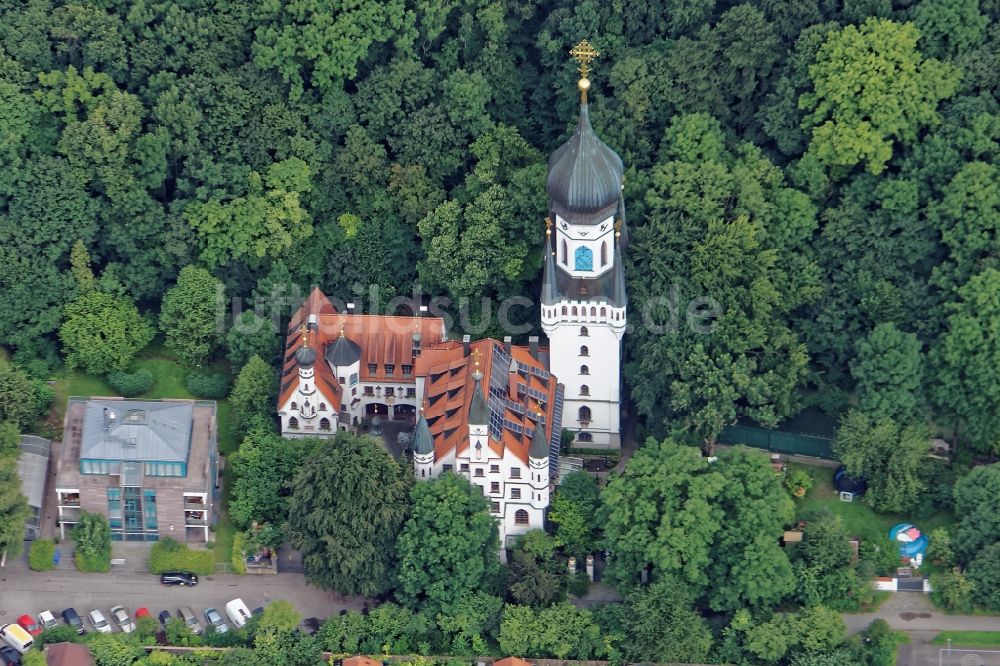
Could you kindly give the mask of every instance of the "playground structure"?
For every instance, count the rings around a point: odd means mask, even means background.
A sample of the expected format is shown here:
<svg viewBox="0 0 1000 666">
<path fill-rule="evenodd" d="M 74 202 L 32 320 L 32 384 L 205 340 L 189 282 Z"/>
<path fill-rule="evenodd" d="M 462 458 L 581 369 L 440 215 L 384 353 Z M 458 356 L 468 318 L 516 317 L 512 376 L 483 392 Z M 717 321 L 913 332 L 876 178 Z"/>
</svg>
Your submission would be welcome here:
<svg viewBox="0 0 1000 666">
<path fill-rule="evenodd" d="M 908 523 L 901 523 L 893 527 L 889 533 L 890 540 L 898 547 L 901 557 L 908 558 L 911 566 L 918 569 L 921 565 L 930 539 L 913 525 Z"/>
</svg>

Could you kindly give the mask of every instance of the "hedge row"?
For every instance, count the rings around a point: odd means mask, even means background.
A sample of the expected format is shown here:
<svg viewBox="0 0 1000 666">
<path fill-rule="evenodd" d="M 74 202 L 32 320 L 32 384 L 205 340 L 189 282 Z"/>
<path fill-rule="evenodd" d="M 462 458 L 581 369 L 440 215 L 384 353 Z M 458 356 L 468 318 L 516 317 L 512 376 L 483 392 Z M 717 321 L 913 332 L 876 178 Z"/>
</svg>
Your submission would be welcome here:
<svg viewBox="0 0 1000 666">
<path fill-rule="evenodd" d="M 152 573 L 159 574 L 169 571 L 184 571 L 202 575 L 208 575 L 214 573 L 214 555 L 212 551 L 206 550 L 193 550 L 171 538 L 165 537 L 160 540 L 152 547 L 149 559 L 149 568 Z"/>
</svg>

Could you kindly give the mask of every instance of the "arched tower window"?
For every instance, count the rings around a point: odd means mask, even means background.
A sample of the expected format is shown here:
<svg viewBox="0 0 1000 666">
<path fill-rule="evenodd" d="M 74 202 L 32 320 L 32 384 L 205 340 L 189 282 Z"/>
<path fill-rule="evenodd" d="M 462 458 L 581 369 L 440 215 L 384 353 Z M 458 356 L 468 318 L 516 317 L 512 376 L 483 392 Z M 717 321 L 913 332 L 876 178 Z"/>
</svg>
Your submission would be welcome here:
<svg viewBox="0 0 1000 666">
<path fill-rule="evenodd" d="M 602 306 L 600 309 L 600 316 L 603 317 L 607 316 L 607 312 L 606 308 Z"/>
<path fill-rule="evenodd" d="M 574 316 L 578 316 L 578 308 L 575 306 L 573 306 L 572 309 L 572 315 Z"/>
<path fill-rule="evenodd" d="M 587 337 L 589 336 L 589 332 L 587 327 L 585 326 L 581 326 L 580 331 L 580 336 L 583 337 Z"/>
<path fill-rule="evenodd" d="M 318 407 L 319 411 L 323 412 L 327 411 L 327 407 L 326 404 L 321 402 Z"/>
<path fill-rule="evenodd" d="M 575 250 L 574 259 L 574 270 L 579 271 L 593 271 L 593 253 L 591 249 L 587 247 L 580 247 Z"/>
<path fill-rule="evenodd" d="M 298 406 L 297 402 L 293 401 L 291 404 L 291 409 L 296 411 L 299 409 Z"/>
<path fill-rule="evenodd" d="M 578 413 L 579 417 L 579 421 L 584 422 L 589 422 L 591 419 L 591 409 L 587 406 L 581 406 Z"/>
<path fill-rule="evenodd" d="M 563 265 L 568 265 L 568 247 L 566 241 L 562 239 L 561 244 L 561 260 Z"/>
<path fill-rule="evenodd" d="M 590 395 L 589 390 L 589 386 L 585 384 L 580 386 L 580 395 L 583 396 L 588 396 Z"/>
<path fill-rule="evenodd" d="M 299 425 L 297 418 L 293 417 L 291 417 L 288 422 L 288 425 L 290 429 L 296 429 L 300 426 Z"/>
<path fill-rule="evenodd" d="M 330 420 L 324 417 L 320 419 L 319 428 L 322 430 L 330 430 Z"/>
<path fill-rule="evenodd" d="M 589 351 L 588 347 L 584 345 L 580 347 L 580 356 L 589 356 Z"/>
<path fill-rule="evenodd" d="M 587 432 L 579 432 L 577 436 L 577 441 L 588 443 L 593 442 L 593 437 L 591 433 Z"/>
<path fill-rule="evenodd" d="M 561 314 L 565 316 L 566 315 L 568 315 L 568 310 L 567 306 L 562 306 L 561 310 Z"/>
<path fill-rule="evenodd" d="M 515 525 L 529 525 L 529 516 L 527 511 L 523 509 L 518 509 L 515 513 Z"/>
<path fill-rule="evenodd" d="M 597 308 L 592 306 L 590 309 L 590 315 L 594 317 L 598 316 L 597 315 Z"/>
<path fill-rule="evenodd" d="M 607 254 L 607 241 L 604 241 L 601 246 L 600 257 L 601 255 L 601 265 L 602 267 L 606 266 L 608 261 Z"/>
<path fill-rule="evenodd" d="M 586 365 L 582 365 L 580 368 L 580 374 L 583 375 L 589 375 L 589 367 Z"/>
</svg>

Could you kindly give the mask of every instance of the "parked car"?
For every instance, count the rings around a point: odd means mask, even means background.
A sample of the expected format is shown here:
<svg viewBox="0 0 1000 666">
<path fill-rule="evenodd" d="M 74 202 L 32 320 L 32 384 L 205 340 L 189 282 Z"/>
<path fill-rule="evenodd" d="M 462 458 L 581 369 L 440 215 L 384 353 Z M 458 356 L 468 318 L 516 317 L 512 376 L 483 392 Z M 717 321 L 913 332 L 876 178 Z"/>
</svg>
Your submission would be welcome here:
<svg viewBox="0 0 1000 666">
<path fill-rule="evenodd" d="M 23 627 L 18 624 L 5 624 L 0 627 L 0 638 L 16 651 L 22 655 L 28 651 L 34 645 L 34 641 L 32 637 Z"/>
<path fill-rule="evenodd" d="M 43 631 L 58 626 L 58 622 L 53 613 L 49 610 L 44 610 L 39 615 L 39 623 L 41 626 Z"/>
<path fill-rule="evenodd" d="M 250 612 L 246 605 L 241 598 L 237 598 L 228 602 L 225 607 L 228 616 L 230 620 L 237 629 L 244 627 L 247 621 L 251 617 Z"/>
<path fill-rule="evenodd" d="M 135 630 L 135 625 L 130 617 L 126 608 L 120 605 L 118 605 L 111 608 L 110 612 L 112 617 L 123 633 L 130 633 Z"/>
<path fill-rule="evenodd" d="M 38 636 L 42 630 L 41 626 L 28 614 L 24 614 L 17 619 L 17 624 L 30 634 L 32 636 Z"/>
<path fill-rule="evenodd" d="M 203 629 L 198 621 L 197 617 L 189 606 L 185 606 L 178 609 L 178 614 L 193 633 L 199 635 L 203 633 Z"/>
<path fill-rule="evenodd" d="M 76 630 L 77 634 L 84 634 L 86 631 L 82 620 L 74 608 L 71 607 L 63 610 L 61 615 L 66 624 Z"/>
<path fill-rule="evenodd" d="M 0 665 L 5 666 L 19 666 L 22 662 L 20 653 L 15 649 L 8 645 L 0 646 Z"/>
<path fill-rule="evenodd" d="M 315 617 L 307 617 L 299 625 L 298 630 L 302 635 L 311 636 L 317 633 L 320 628 L 320 620 Z"/>
<path fill-rule="evenodd" d="M 89 618 L 95 629 L 97 631 L 101 633 L 111 633 L 112 629 L 111 625 L 100 610 L 96 609 L 89 612 Z"/>
<path fill-rule="evenodd" d="M 171 613 L 167 610 L 164 610 L 159 613 L 158 617 L 160 621 L 165 627 L 168 622 L 172 617 Z"/>
<path fill-rule="evenodd" d="M 198 585 L 198 576 L 195 574 L 187 572 L 166 572 L 161 575 L 161 584 L 166 585 L 193 586 Z"/>
<path fill-rule="evenodd" d="M 228 633 L 228 627 L 219 612 L 214 608 L 209 608 L 204 611 L 204 616 L 206 621 L 206 625 L 211 627 L 215 633 Z"/>
</svg>

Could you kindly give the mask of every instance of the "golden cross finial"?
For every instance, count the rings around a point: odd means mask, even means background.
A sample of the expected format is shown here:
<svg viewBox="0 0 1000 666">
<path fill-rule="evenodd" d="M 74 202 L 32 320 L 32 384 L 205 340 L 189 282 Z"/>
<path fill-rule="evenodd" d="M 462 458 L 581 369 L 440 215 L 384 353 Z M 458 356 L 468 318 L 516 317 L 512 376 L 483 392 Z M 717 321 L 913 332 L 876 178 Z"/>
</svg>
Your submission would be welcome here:
<svg viewBox="0 0 1000 666">
<path fill-rule="evenodd" d="M 616 221 L 615 225 L 616 233 L 616 238 L 620 238 L 621 234 L 622 221 L 620 218 Z"/>
<path fill-rule="evenodd" d="M 480 357 L 481 353 L 479 349 L 475 349 L 472 354 L 474 358 L 474 362 L 477 370 L 480 364 Z"/>
<path fill-rule="evenodd" d="M 545 219 L 546 231 L 546 235 L 551 235 L 551 229 L 553 225 L 553 223 L 550 217 L 546 217 Z"/>
<path fill-rule="evenodd" d="M 581 64 L 578 70 L 583 78 L 586 79 L 590 71 L 589 63 L 601 54 L 585 39 L 581 41 L 568 52 L 574 60 Z"/>
</svg>

